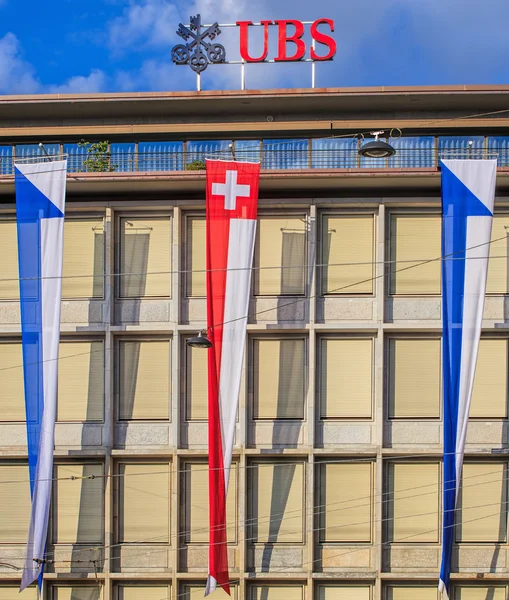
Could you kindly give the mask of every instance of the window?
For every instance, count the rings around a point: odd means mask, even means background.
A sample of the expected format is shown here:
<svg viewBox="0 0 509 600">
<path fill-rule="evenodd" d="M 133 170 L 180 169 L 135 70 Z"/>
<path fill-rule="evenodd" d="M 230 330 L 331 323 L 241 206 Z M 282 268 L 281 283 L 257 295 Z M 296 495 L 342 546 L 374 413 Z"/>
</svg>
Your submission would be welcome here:
<svg viewBox="0 0 509 600">
<path fill-rule="evenodd" d="M 103 541 L 104 501 L 104 472 L 103 465 L 90 463 L 84 464 L 65 463 L 54 466 L 54 484 L 52 508 L 53 512 L 53 542 L 66 544 L 85 543 L 99 543 Z"/>
<path fill-rule="evenodd" d="M 397 153 L 388 159 L 388 164 L 390 168 L 396 168 L 401 167 L 405 168 L 414 167 L 435 167 L 435 138 L 432 136 L 418 136 L 414 137 L 402 137 L 388 140 Z"/>
<path fill-rule="evenodd" d="M 389 418 L 440 418 L 440 339 L 389 339 Z"/>
<path fill-rule="evenodd" d="M 18 257 L 17 227 L 15 217 L 11 220 L 0 220 L 0 251 L 2 258 L 2 276 L 0 279 L 0 300 L 15 300 L 19 299 L 19 280 Z"/>
<path fill-rule="evenodd" d="M 96 217 L 94 218 L 73 218 L 65 219 L 64 228 L 64 246 L 63 265 L 62 298 L 69 299 L 77 299 L 100 298 L 104 297 L 104 224 L 102 218 Z"/>
<path fill-rule="evenodd" d="M 508 358 L 508 339 L 490 339 L 484 338 L 480 341 L 470 412 L 470 417 L 491 418 L 507 418 L 508 391 L 507 386 Z"/>
<path fill-rule="evenodd" d="M 357 138 L 325 138 L 321 139 L 315 139 L 311 140 L 312 146 L 312 168 L 357 168 L 359 163 L 358 146 L 359 142 Z"/>
<path fill-rule="evenodd" d="M 119 499 L 118 538 L 121 543 L 168 543 L 170 539 L 170 463 L 126 463 L 119 465 L 118 478 Z"/>
<path fill-rule="evenodd" d="M 409 463 L 389 463 L 388 468 L 387 525 L 388 538 L 389 542 L 400 542 L 412 544 L 425 542 L 434 543 L 439 541 L 438 529 L 439 525 L 439 479 L 440 467 L 439 463 Z"/>
<path fill-rule="evenodd" d="M 505 294 L 509 293 L 509 281 L 508 276 L 509 266 L 508 262 L 509 250 L 509 215 L 497 214 L 493 217 L 491 238 L 492 242 L 489 249 L 490 260 L 489 260 L 487 284 L 486 292 L 489 294 Z"/>
<path fill-rule="evenodd" d="M 182 475 L 182 495 L 183 505 L 181 515 L 182 519 L 181 524 L 182 539 L 187 543 L 207 544 L 209 540 L 209 490 L 208 479 L 209 475 L 207 463 L 187 463 L 184 467 L 184 471 Z M 236 463 L 231 464 L 226 511 L 227 537 L 228 543 L 236 543 L 238 522 L 237 507 L 237 486 L 238 476 Z"/>
<path fill-rule="evenodd" d="M 305 139 L 276 139 L 272 140 L 262 140 L 262 169 L 307 169 L 309 162 L 309 140 Z"/>
<path fill-rule="evenodd" d="M 315 597 L 319 600 L 370 600 L 371 596 L 371 587 L 368 585 L 351 585 L 340 583 L 328 583 L 324 584 L 318 584 Z"/>
<path fill-rule="evenodd" d="M 148 582 L 144 583 L 128 584 L 120 584 L 116 586 L 117 593 L 116 600 L 165 600 L 171 598 L 171 588 L 170 584 L 152 584 Z"/>
<path fill-rule="evenodd" d="M 186 260 L 185 267 L 186 297 L 206 297 L 206 222 L 205 218 L 199 217 L 188 217 L 186 221 Z"/>
<path fill-rule="evenodd" d="M 260 217 L 257 226 L 254 267 L 254 295 L 259 296 L 300 295 L 305 294 L 305 266 L 307 262 L 306 245 L 306 219 L 304 215 L 289 217 Z"/>
<path fill-rule="evenodd" d="M 170 347 L 170 340 L 119 341 L 119 420 L 152 420 L 169 418 L 171 386 Z"/>
<path fill-rule="evenodd" d="M 120 219 L 120 263 L 119 292 L 121 298 L 162 297 L 171 297 L 171 217 L 128 217 Z"/>
<path fill-rule="evenodd" d="M 414 600 L 438 600 L 438 590 L 436 586 L 424 585 L 415 584 L 417 585 L 407 585 L 387 586 L 386 591 L 385 600 L 408 600 L 408 598 L 412 598 Z"/>
<path fill-rule="evenodd" d="M 231 140 L 201 140 L 199 141 L 191 141 L 187 142 L 186 166 L 187 164 L 197 161 L 201 161 L 205 162 L 206 158 L 225 159 L 231 159 L 232 156 L 230 148 Z"/>
<path fill-rule="evenodd" d="M 37 589 L 36 585 L 26 588 L 20 595 L 19 590 L 19 583 L 16 585 L 0 585 L 0 596 L 1 600 L 37 600 L 38 596 Z"/>
<path fill-rule="evenodd" d="M 459 510 L 456 529 L 456 538 L 458 542 L 505 542 L 507 525 L 507 479 L 505 463 L 467 463 L 463 464 L 462 484 L 458 498 Z"/>
<path fill-rule="evenodd" d="M 441 291 L 441 219 L 439 215 L 391 215 L 390 222 L 390 293 L 394 295 L 439 295 Z"/>
<path fill-rule="evenodd" d="M 321 543 L 340 542 L 371 542 L 371 529 L 373 498 L 373 466 L 370 462 L 344 463 L 328 463 L 320 465 L 320 477 L 319 481 L 320 505 L 319 512 L 320 516 L 319 535 Z"/>
<path fill-rule="evenodd" d="M 373 293 L 374 258 L 374 215 L 324 215 L 322 223 L 322 257 L 321 261 L 323 265 L 322 294 L 341 294 L 348 295 Z"/>
<path fill-rule="evenodd" d="M 0 363 L 2 367 L 0 370 L 0 388 L 2 391 L 2 410 L 0 416 L 0 421 L 26 421 L 24 393 L 23 365 L 22 346 L 20 342 L 0 343 Z"/>
<path fill-rule="evenodd" d="M 102 421 L 104 408 L 104 354 L 102 341 L 73 341 L 60 343 L 59 350 L 58 395 L 57 421 Z"/>
<path fill-rule="evenodd" d="M 31 510 L 31 502 L 28 464 L 18 463 L 2 463 L 0 466 L 0 481 L 17 482 L 0 485 L 0 506 L 2 506 L 0 513 L 0 543 L 5 544 L 11 544 L 15 543 L 26 544 Z"/>
<path fill-rule="evenodd" d="M 187 421 L 207 420 L 208 416 L 208 353 L 199 348 L 192 348 L 185 343 L 186 363 L 185 413 Z"/>
<path fill-rule="evenodd" d="M 300 585 L 280 585 L 265 583 L 267 584 L 253 584 L 248 588 L 249 592 L 248 600 L 303 600 L 304 596 L 304 587 Z"/>
<path fill-rule="evenodd" d="M 321 338 L 320 343 L 319 367 L 320 379 L 320 418 L 370 418 L 372 414 L 373 368 L 373 338 Z"/>
<path fill-rule="evenodd" d="M 286 339 L 253 339 L 253 391 L 254 398 L 253 415 L 255 419 L 304 419 L 304 414 L 306 361 L 305 356 L 305 339 L 288 338 Z"/>
<path fill-rule="evenodd" d="M 182 592 L 178 595 L 185 600 L 194 600 L 203 597 L 206 584 L 206 581 L 201 583 L 187 583 L 182 585 Z M 227 595 L 222 588 L 218 585 L 214 593 L 217 598 L 221 597 L 225 600 L 237 600 L 238 596 L 238 589 L 237 585 L 232 585 L 230 582 L 230 596 Z M 161 598 L 157 598 L 156 600 L 161 600 Z M 148 600 L 153 600 L 149 598 Z"/>
<path fill-rule="evenodd" d="M 138 147 L 138 171 L 176 171 L 183 170 L 184 142 L 170 142 L 158 141 L 156 142 L 139 142 Z"/>
<path fill-rule="evenodd" d="M 305 528 L 304 515 L 305 490 L 304 485 L 304 463 L 289 464 L 287 459 L 283 464 L 259 462 L 254 464 L 248 469 L 249 487 L 249 516 L 250 530 L 247 535 L 253 543 L 288 543 L 299 544 L 304 542 L 304 532 Z"/>
<path fill-rule="evenodd" d="M 453 588 L 453 594 L 454 600 L 506 600 L 506 586 L 496 585 L 487 586 L 471 585 L 460 586 L 456 585 Z"/>
<path fill-rule="evenodd" d="M 55 585 L 51 587 L 51 600 L 100 600 L 101 596 L 101 589 L 99 586 L 85 585 Z"/>
</svg>

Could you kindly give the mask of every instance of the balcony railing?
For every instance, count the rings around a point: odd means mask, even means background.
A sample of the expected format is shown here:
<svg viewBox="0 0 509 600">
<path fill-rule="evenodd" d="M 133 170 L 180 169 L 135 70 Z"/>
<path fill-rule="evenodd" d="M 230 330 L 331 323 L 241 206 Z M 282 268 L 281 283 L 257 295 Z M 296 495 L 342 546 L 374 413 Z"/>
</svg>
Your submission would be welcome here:
<svg viewBox="0 0 509 600">
<path fill-rule="evenodd" d="M 432 168 L 438 166 L 440 158 L 470 158 L 497 157 L 499 166 L 509 166 L 509 137 L 495 136 L 421 136 L 390 141 L 397 151 L 391 158 L 377 159 L 361 157 L 358 152 L 360 141 L 354 138 L 331 138 L 284 140 L 265 140 L 164 142 L 112 143 L 106 155 L 87 153 L 86 149 L 75 144 L 45 144 L 45 150 L 50 155 L 66 154 L 68 159 L 68 171 L 74 173 L 97 171 L 124 172 L 178 172 L 203 168 L 205 159 L 214 158 L 259 161 L 264 170 L 346 169 L 382 169 Z M 44 159 L 45 155 L 39 146 L 34 144 L 9 146 L 0 146 L 0 175 L 9 175 L 14 173 L 14 163 L 18 160 Z"/>
</svg>

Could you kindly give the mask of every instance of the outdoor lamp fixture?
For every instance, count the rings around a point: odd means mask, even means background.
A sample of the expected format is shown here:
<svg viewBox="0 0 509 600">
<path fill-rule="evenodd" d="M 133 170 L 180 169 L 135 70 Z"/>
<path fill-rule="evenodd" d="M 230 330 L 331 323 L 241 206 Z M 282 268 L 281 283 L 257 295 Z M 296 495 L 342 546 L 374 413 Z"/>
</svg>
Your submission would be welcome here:
<svg viewBox="0 0 509 600">
<path fill-rule="evenodd" d="M 207 349 L 212 347 L 212 342 L 208 339 L 206 331 L 202 330 L 197 337 L 189 338 L 186 342 L 188 346 L 199 348 L 203 348 Z"/>
<path fill-rule="evenodd" d="M 383 141 L 379 140 L 379 136 L 385 132 L 383 131 L 375 131 L 370 134 L 375 136 L 375 140 L 364 144 L 359 148 L 358 153 L 362 156 L 368 158 L 386 158 L 395 154 L 395 149 L 389 144 Z"/>
</svg>

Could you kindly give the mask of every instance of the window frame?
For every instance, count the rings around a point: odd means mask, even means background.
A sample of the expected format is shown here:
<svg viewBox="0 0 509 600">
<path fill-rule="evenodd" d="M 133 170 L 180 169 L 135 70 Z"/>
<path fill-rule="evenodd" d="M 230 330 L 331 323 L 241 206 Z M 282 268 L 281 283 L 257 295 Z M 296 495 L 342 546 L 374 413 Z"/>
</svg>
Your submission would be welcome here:
<svg viewBox="0 0 509 600">
<path fill-rule="evenodd" d="M 361 209 L 357 210 L 345 208 L 346 209 L 327 209 L 321 210 L 318 219 L 318 246 L 319 265 L 316 271 L 316 286 L 319 291 L 318 298 L 330 299 L 331 298 L 375 298 L 377 290 L 376 282 L 377 268 L 377 259 L 378 209 Z M 324 272 L 326 267 L 324 256 L 324 242 L 325 220 L 328 218 L 351 218 L 366 217 L 371 215 L 373 227 L 372 250 L 372 292 L 347 292 L 336 291 L 326 292 L 324 289 Z"/>
<path fill-rule="evenodd" d="M 113 418 L 116 425 L 125 425 L 129 423 L 166 423 L 168 424 L 172 422 L 173 390 L 174 384 L 173 379 L 174 343 L 174 338 L 172 333 L 163 333 L 154 335 L 146 334 L 135 336 L 131 332 L 127 335 L 116 335 L 113 342 L 114 356 L 114 382 L 113 403 L 114 407 L 113 414 Z M 169 362 L 168 367 L 169 371 L 168 376 L 169 385 L 168 398 L 168 418 L 154 419 L 146 418 L 132 419 L 121 419 L 121 385 L 122 367 L 120 357 L 120 348 L 122 343 L 137 342 L 163 342 L 165 341 L 169 342 Z"/>
<path fill-rule="evenodd" d="M 142 211 L 138 210 L 128 211 L 120 211 L 115 214 L 114 226 L 115 230 L 113 235 L 115 275 L 113 284 L 115 300 L 119 302 L 140 301 L 162 300 L 170 302 L 173 298 L 174 272 L 174 213 L 173 208 L 168 210 Z M 170 238 L 169 243 L 170 249 L 169 260 L 170 270 L 168 273 L 170 294 L 166 296 L 122 296 L 121 292 L 122 286 L 121 287 L 122 241 L 122 221 L 130 219 L 162 219 L 166 218 L 169 220 Z"/>
<path fill-rule="evenodd" d="M 282 329 L 279 334 L 269 334 L 267 335 L 255 333 L 248 335 L 247 344 L 247 397 L 248 418 L 250 423 L 273 423 L 282 422 L 289 423 L 294 422 L 303 423 L 307 422 L 308 397 L 309 393 L 309 335 L 305 334 L 285 334 Z M 255 371 L 255 347 L 257 341 L 284 341 L 287 340 L 303 340 L 304 346 L 303 383 L 304 390 L 302 412 L 302 418 L 294 417 L 276 417 L 270 418 L 260 417 L 256 417 L 256 394 Z"/>
</svg>

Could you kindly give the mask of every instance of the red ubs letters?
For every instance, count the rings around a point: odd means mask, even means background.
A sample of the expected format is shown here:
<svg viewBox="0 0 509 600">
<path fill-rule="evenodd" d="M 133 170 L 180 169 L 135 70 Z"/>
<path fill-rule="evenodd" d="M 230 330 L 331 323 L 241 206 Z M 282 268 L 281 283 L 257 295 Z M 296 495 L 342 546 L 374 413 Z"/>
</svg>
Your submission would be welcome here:
<svg viewBox="0 0 509 600">
<path fill-rule="evenodd" d="M 269 47 L 269 26 L 275 24 L 278 28 L 278 53 L 274 61 L 298 61 L 305 57 L 306 45 L 302 38 L 304 34 L 304 25 L 301 21 L 289 19 L 271 21 L 261 21 L 264 31 L 264 41 L 263 52 L 260 56 L 254 57 L 249 55 L 248 30 L 254 24 L 250 21 L 240 21 L 236 23 L 240 28 L 240 53 L 243 60 L 247 62 L 261 62 L 267 59 Z M 322 24 L 330 29 L 330 33 L 334 32 L 334 22 L 329 19 L 319 19 L 312 23 L 310 30 L 312 39 L 326 48 L 327 52 L 319 55 L 314 48 L 310 48 L 310 56 L 312 60 L 323 61 L 332 59 L 336 52 L 336 42 L 331 36 L 324 33 L 317 28 Z M 294 43 L 294 53 L 289 56 L 287 42 Z M 289 25 L 292 29 L 289 33 Z"/>
</svg>

